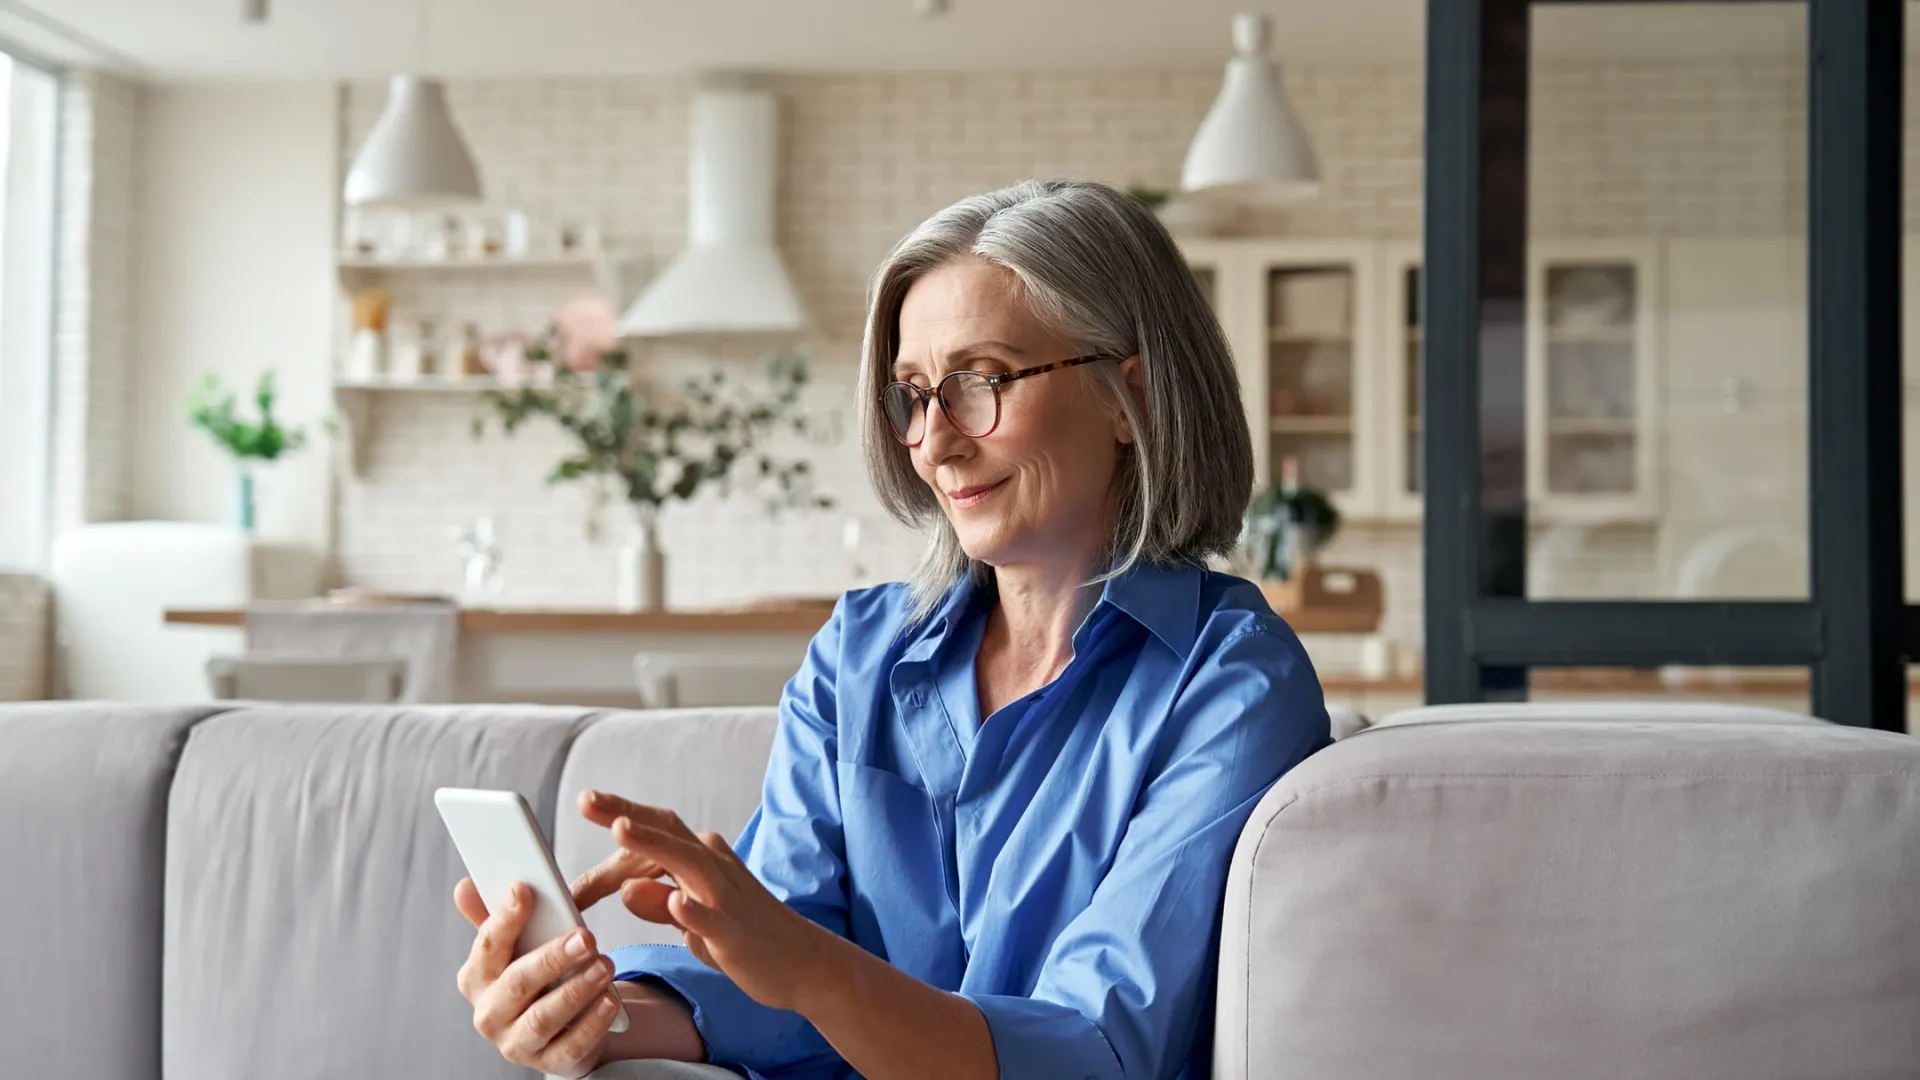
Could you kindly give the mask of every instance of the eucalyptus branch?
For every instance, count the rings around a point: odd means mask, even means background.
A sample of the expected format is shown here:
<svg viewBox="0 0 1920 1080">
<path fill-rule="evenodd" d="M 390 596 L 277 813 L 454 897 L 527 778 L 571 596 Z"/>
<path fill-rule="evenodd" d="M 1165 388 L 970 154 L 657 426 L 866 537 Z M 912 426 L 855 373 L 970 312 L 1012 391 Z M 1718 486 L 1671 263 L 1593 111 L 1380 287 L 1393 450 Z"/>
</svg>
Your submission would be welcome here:
<svg viewBox="0 0 1920 1080">
<path fill-rule="evenodd" d="M 690 500 L 709 487 L 730 495 L 741 462 L 755 462 L 750 481 L 772 490 L 764 500 L 769 513 L 790 507 L 830 508 L 833 500 L 813 493 L 811 467 L 805 460 L 775 461 L 763 444 L 786 431 L 806 436 L 815 430 L 799 407 L 807 377 L 805 357 L 779 353 L 768 360 L 765 387 L 734 386 L 720 369 L 686 381 L 677 404 L 659 404 L 636 387 L 624 351 L 604 355 L 599 368 L 583 373 L 552 366 L 551 386 L 487 390 L 482 400 L 493 421 L 509 436 L 534 417 L 547 419 L 569 435 L 576 446 L 546 477 L 549 484 L 590 481 L 614 487 L 628 504 L 655 514 L 669 502 Z M 528 348 L 528 359 L 544 365 L 552 360 L 547 342 L 541 340 Z M 472 424 L 475 438 L 485 435 L 488 417 L 480 416 Z"/>
</svg>

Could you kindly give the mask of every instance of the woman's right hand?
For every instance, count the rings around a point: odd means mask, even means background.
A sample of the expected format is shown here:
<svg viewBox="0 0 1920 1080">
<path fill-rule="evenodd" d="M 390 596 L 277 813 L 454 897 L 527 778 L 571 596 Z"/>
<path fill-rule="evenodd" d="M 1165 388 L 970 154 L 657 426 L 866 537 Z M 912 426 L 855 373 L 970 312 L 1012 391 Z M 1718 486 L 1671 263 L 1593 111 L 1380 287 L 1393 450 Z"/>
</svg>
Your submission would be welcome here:
<svg viewBox="0 0 1920 1080">
<path fill-rule="evenodd" d="M 468 958 L 458 971 L 457 987 L 473 1008 L 474 1029 L 496 1046 L 507 1061 L 568 1079 L 584 1076 L 600 1063 L 607 1034 L 619 1006 L 609 987 L 614 969 L 610 959 L 597 954 L 591 933 L 583 928 L 550 942 L 516 960 L 511 954 L 533 908 L 531 888 L 518 882 L 501 910 L 489 913 L 470 879 L 462 879 L 455 891 L 455 905 L 478 930 Z M 563 974 L 578 968 L 562 985 L 552 986 Z"/>
</svg>

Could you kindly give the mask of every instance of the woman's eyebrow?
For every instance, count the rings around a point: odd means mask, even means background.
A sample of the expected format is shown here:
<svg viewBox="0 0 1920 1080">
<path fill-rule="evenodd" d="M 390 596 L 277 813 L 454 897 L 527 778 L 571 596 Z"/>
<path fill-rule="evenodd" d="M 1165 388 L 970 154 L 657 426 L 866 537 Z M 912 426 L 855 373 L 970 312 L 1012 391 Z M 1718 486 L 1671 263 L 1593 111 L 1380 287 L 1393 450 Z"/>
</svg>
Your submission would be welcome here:
<svg viewBox="0 0 1920 1080">
<path fill-rule="evenodd" d="M 1015 356 L 1024 356 L 1028 351 L 1012 343 L 991 339 L 968 343 L 950 350 L 946 356 L 946 363 L 952 367 L 964 361 L 984 355 L 999 354 L 1009 354 Z M 891 370 L 895 375 L 922 371 L 921 364 L 915 359 L 896 359 L 891 366 Z"/>
<path fill-rule="evenodd" d="M 1016 345 L 1002 341 L 989 339 L 970 343 L 948 352 L 948 361 L 953 362 L 986 353 L 1001 353 L 1022 356 L 1026 355 L 1026 350 Z"/>
</svg>

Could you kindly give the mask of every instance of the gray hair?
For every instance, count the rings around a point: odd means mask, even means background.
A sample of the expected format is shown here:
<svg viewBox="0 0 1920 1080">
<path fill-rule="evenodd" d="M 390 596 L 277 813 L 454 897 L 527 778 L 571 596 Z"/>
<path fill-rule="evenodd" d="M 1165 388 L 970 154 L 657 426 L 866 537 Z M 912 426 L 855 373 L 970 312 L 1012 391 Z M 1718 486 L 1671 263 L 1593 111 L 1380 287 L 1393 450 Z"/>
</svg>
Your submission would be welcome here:
<svg viewBox="0 0 1920 1080">
<path fill-rule="evenodd" d="M 868 471 L 883 507 L 906 525 L 930 528 L 930 539 L 911 581 L 916 620 L 926 616 L 950 588 L 969 572 L 984 581 L 990 570 L 968 558 L 932 492 L 914 469 L 907 449 L 893 438 L 877 402 L 897 356 L 899 315 L 910 286 L 940 265 L 971 255 L 1010 270 L 1033 314 L 1085 352 L 1139 358 L 1146 387 L 1144 407 L 1129 390 L 1119 365 L 1086 366 L 1102 401 L 1125 418 L 1135 439 L 1122 453 L 1113 485 L 1119 515 L 1110 550 L 1110 578 L 1143 563 L 1201 563 L 1209 556 L 1228 553 L 1236 542 L 1253 486 L 1252 446 L 1229 345 L 1176 244 L 1155 216 L 1129 196 L 1105 184 L 1073 181 L 1027 181 L 961 200 L 924 221 L 896 246 L 874 275 L 862 356 L 858 417 Z"/>
</svg>

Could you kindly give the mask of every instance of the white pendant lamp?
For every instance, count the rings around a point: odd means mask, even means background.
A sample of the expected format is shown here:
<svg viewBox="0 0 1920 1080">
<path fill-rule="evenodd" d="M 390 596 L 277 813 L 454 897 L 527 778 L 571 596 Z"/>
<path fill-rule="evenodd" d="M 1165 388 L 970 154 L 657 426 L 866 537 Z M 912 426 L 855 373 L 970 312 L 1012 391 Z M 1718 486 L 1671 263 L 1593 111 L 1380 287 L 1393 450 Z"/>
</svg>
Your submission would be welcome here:
<svg viewBox="0 0 1920 1080">
<path fill-rule="evenodd" d="M 348 205 L 363 207 L 419 208 L 480 199 L 482 194 L 478 172 L 470 150 L 452 118 L 442 80 L 413 75 L 394 75 L 385 108 L 367 136 L 347 176 L 343 196 Z M 426 0 L 417 0 L 416 59 L 424 61 L 428 33 Z"/>
<path fill-rule="evenodd" d="M 1207 199 L 1255 204 L 1294 201 L 1318 192 L 1319 168 L 1313 145 L 1285 93 L 1278 64 L 1268 56 L 1272 25 L 1265 15 L 1241 13 L 1232 21 L 1236 56 L 1227 62 L 1222 87 L 1191 143 L 1182 171 L 1182 190 Z"/>
<path fill-rule="evenodd" d="M 475 162 L 448 109 L 442 81 L 411 75 L 394 75 L 391 80 L 387 105 L 363 144 L 346 179 L 344 197 L 353 206 L 417 207 L 480 199 L 481 187 Z"/>
</svg>

